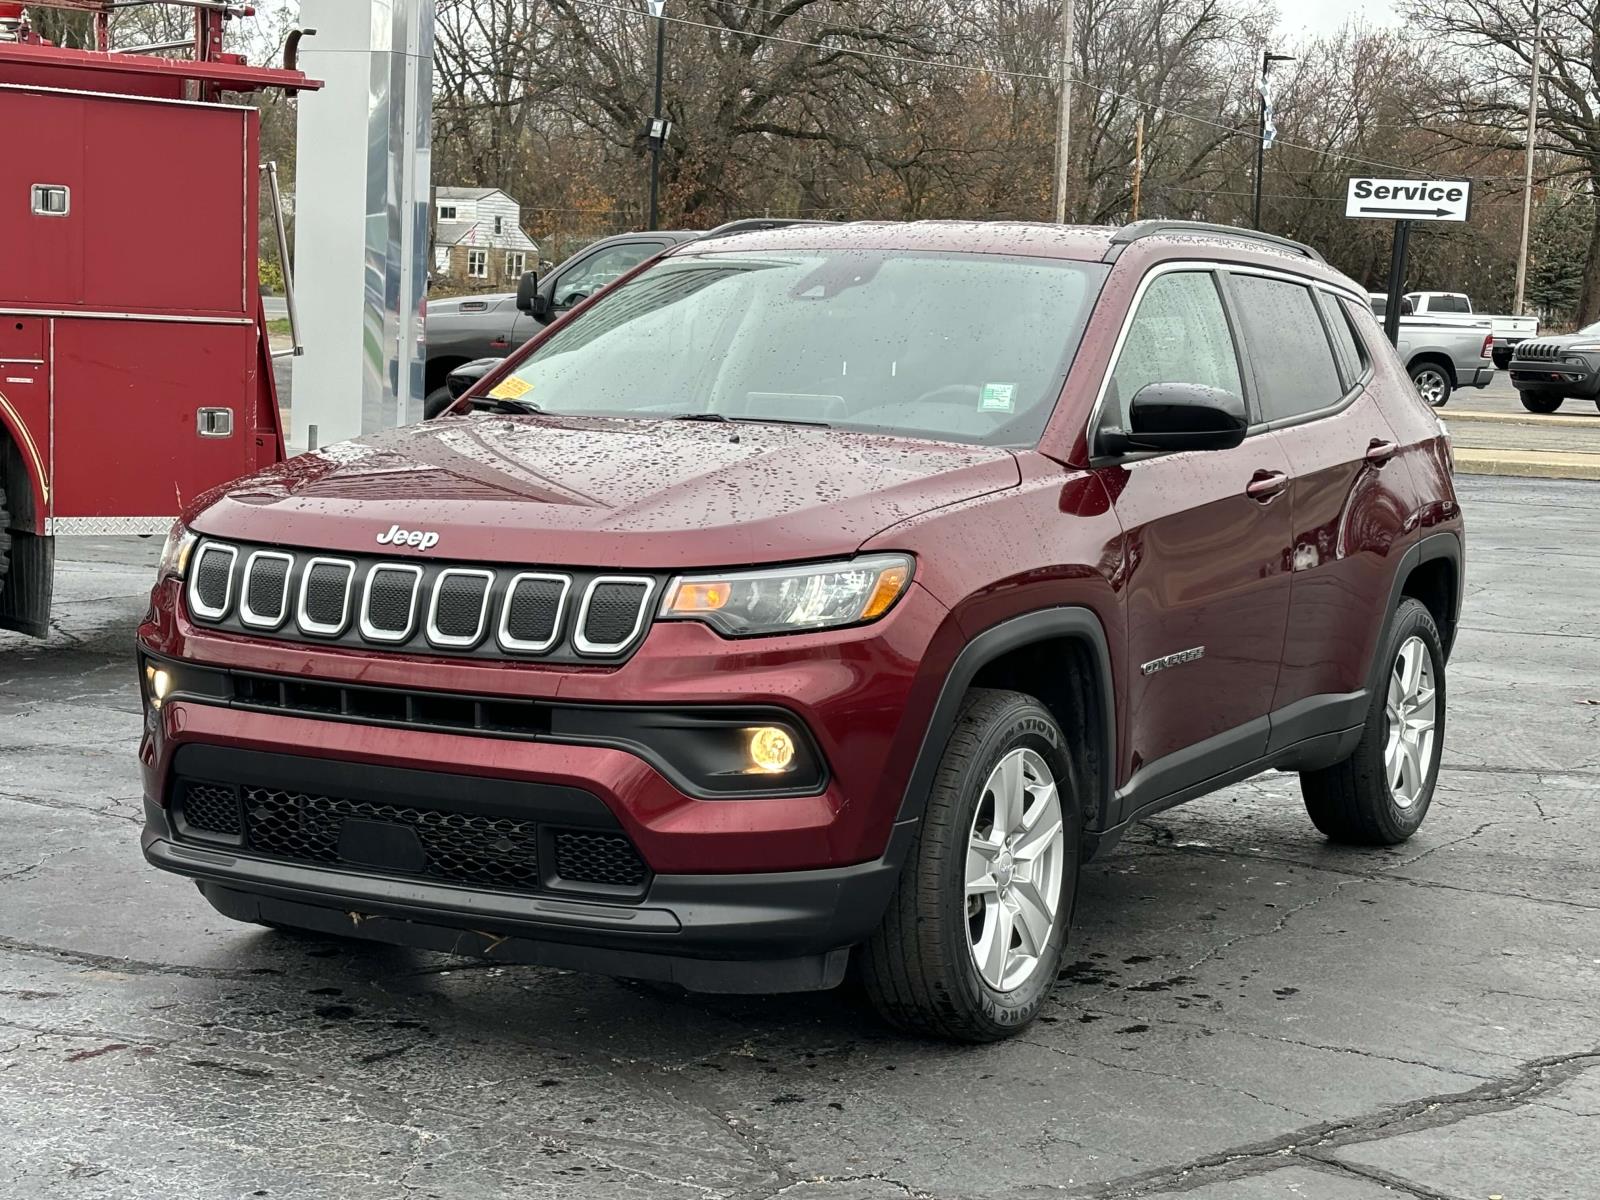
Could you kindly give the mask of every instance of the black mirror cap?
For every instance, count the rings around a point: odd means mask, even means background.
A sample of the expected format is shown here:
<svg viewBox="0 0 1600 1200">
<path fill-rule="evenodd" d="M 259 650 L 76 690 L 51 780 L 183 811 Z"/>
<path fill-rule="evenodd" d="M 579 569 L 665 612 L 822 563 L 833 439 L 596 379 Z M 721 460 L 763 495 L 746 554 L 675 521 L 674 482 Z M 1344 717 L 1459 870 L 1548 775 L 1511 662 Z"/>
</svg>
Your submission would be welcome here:
<svg viewBox="0 0 1600 1200">
<path fill-rule="evenodd" d="M 446 388 L 453 399 L 461 397 L 466 391 L 502 362 L 502 358 L 486 358 L 468 362 L 452 370 L 446 378 Z"/>
<path fill-rule="evenodd" d="M 1401 315 L 1414 315 L 1416 310 L 1414 301 L 1408 298 L 1402 299 L 1400 309 Z"/>
<path fill-rule="evenodd" d="M 1231 449 L 1243 443 L 1249 424 L 1243 398 L 1227 391 L 1193 383 L 1151 383 L 1140 389 L 1130 404 L 1129 429 L 1116 436 L 1115 452 Z"/>
<path fill-rule="evenodd" d="M 516 307 L 523 312 L 533 315 L 538 279 L 535 271 L 526 271 L 520 276 L 516 296 Z"/>
</svg>

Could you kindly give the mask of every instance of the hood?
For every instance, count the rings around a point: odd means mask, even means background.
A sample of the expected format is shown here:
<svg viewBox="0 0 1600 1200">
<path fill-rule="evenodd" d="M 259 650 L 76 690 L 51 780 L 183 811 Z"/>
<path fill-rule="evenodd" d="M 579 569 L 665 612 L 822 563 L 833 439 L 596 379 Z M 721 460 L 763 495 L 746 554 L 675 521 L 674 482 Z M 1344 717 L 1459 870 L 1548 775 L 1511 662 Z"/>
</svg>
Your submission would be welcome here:
<svg viewBox="0 0 1600 1200">
<path fill-rule="evenodd" d="M 435 559 L 652 569 L 729 566 L 849 554 L 879 531 L 928 510 L 1018 485 L 1021 476 L 1015 457 L 1007 450 L 798 426 L 551 417 L 482 416 L 426 422 L 305 454 L 207 495 L 186 518 L 197 531 L 220 537 L 354 553 L 420 553 L 375 542 L 393 528 L 439 535 L 426 554 Z"/>
</svg>

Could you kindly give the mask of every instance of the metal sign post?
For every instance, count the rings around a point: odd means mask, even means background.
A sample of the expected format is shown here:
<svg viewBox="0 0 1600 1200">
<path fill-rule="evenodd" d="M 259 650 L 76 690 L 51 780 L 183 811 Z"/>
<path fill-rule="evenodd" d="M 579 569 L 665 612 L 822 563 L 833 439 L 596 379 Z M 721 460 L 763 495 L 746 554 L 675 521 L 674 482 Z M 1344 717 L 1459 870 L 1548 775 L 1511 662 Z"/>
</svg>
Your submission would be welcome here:
<svg viewBox="0 0 1600 1200">
<path fill-rule="evenodd" d="M 1470 213 L 1471 185 L 1468 181 L 1414 180 L 1356 177 L 1348 179 L 1346 218 L 1394 220 L 1393 245 L 1384 322 L 1386 336 L 1395 344 L 1398 340 L 1401 298 L 1404 288 L 1410 228 L 1413 221 L 1446 222 L 1466 222 Z"/>
</svg>

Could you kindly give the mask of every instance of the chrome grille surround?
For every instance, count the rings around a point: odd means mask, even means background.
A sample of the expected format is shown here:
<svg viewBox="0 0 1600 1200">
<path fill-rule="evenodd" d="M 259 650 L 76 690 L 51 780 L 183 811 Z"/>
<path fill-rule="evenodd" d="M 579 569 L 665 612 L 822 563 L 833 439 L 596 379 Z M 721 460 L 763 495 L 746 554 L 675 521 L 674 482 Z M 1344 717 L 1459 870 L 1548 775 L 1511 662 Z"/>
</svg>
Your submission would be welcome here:
<svg viewBox="0 0 1600 1200">
<path fill-rule="evenodd" d="M 535 572 L 520 572 L 507 583 L 505 597 L 501 606 L 497 632 L 498 644 L 504 649 L 518 653 L 539 654 L 549 651 L 561 637 L 572 581 L 570 576 Z M 548 582 L 556 584 L 559 589 L 549 637 L 542 640 L 520 639 L 511 632 L 510 624 L 518 590 L 524 583 Z"/>
<path fill-rule="evenodd" d="M 429 642 L 436 646 L 460 648 L 472 648 L 483 638 L 491 595 L 496 578 L 493 572 L 481 569 L 461 568 L 447 568 L 439 573 L 434 582 L 430 599 L 426 630 Z M 469 634 L 453 634 L 442 631 L 438 624 L 440 602 L 448 583 L 455 579 L 480 579 L 483 585 L 473 632 Z"/>
<path fill-rule="evenodd" d="M 655 590 L 656 580 L 648 576 L 602 575 L 591 580 L 584 592 L 574 626 L 573 643 L 578 651 L 587 655 L 615 655 L 625 648 L 637 638 L 650 613 L 650 601 Z M 597 589 L 605 585 L 643 586 L 633 626 L 627 636 L 619 641 L 607 642 L 591 640 L 586 634 L 591 605 Z"/>
<path fill-rule="evenodd" d="M 296 616 L 299 630 L 320 637 L 336 637 L 344 633 L 349 624 L 350 608 L 350 598 L 355 572 L 355 564 L 351 559 L 317 556 L 311 558 L 302 569 Z M 342 569 L 345 577 L 340 617 L 337 622 L 322 622 L 311 617 L 308 612 L 308 595 L 314 574 L 318 568 L 326 566 Z"/>
<path fill-rule="evenodd" d="M 196 550 L 185 592 L 189 617 L 199 626 L 275 640 L 424 655 L 600 665 L 623 662 L 642 643 L 665 579 L 649 574 L 608 574 L 589 568 L 549 568 L 451 563 L 231 543 L 203 537 Z M 270 593 L 280 586 L 275 571 L 283 570 L 281 616 L 275 621 Z M 259 607 L 250 609 L 245 593 L 254 577 Z M 205 566 L 204 587 L 198 568 Z"/>
<path fill-rule="evenodd" d="M 196 549 L 190 566 L 187 591 L 190 610 L 197 616 L 211 620 L 223 619 L 230 609 L 234 582 L 234 571 L 237 565 L 238 551 L 235 547 L 219 543 L 206 542 Z M 207 605 L 201 596 L 201 580 L 207 556 L 224 555 L 228 561 L 226 582 L 221 606 Z"/>
<path fill-rule="evenodd" d="M 294 557 L 281 551 L 258 550 L 251 553 L 246 561 L 239 597 L 239 620 L 253 629 L 275 629 L 282 625 L 289 615 L 289 593 Z M 264 562 L 280 562 L 284 564 L 282 581 L 275 615 L 255 611 L 251 603 L 252 585 L 257 564 Z"/>
<path fill-rule="evenodd" d="M 368 641 L 383 643 L 403 643 L 410 639 L 416 628 L 418 602 L 423 569 L 415 564 L 382 562 L 372 567 L 367 573 L 363 584 L 361 602 L 358 619 L 361 636 Z M 391 573 L 407 575 L 411 578 L 410 597 L 405 625 L 399 630 L 381 626 L 372 621 L 372 593 L 374 582 L 382 575 Z"/>
</svg>

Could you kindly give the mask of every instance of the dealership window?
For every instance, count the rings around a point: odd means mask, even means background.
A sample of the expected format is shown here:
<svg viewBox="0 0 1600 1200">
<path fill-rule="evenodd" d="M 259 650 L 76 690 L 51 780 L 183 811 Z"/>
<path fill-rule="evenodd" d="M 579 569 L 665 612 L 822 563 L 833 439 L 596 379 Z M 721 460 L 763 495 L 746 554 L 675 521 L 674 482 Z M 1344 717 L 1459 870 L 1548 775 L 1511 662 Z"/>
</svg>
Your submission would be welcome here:
<svg viewBox="0 0 1600 1200">
<path fill-rule="evenodd" d="M 467 275 L 472 278 L 487 278 L 487 252 L 482 249 L 469 249 L 467 255 Z"/>
<path fill-rule="evenodd" d="M 440 205 L 438 212 L 439 220 L 455 220 L 457 216 L 457 207 L 452 205 Z"/>
<path fill-rule="evenodd" d="M 525 252 L 515 251 L 506 253 L 505 262 L 505 272 L 507 276 L 520 276 L 525 270 Z"/>
</svg>

